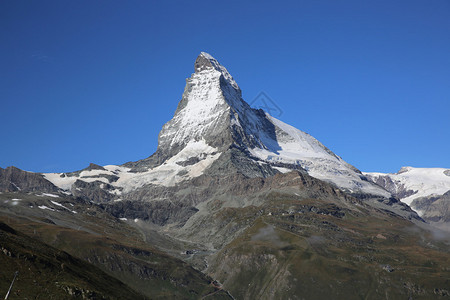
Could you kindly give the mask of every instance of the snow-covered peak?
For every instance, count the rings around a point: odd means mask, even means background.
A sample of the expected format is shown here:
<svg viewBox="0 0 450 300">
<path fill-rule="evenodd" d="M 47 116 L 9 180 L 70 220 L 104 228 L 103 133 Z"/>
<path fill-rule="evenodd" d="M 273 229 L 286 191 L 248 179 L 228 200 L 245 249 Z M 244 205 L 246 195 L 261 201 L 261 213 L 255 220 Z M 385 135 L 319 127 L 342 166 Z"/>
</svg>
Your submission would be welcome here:
<svg viewBox="0 0 450 300">
<path fill-rule="evenodd" d="M 207 68 L 199 70 L 186 80 L 186 85 L 184 93 L 173 118 L 169 122 L 164 125 L 159 137 L 159 148 L 164 149 L 169 152 L 173 149 L 181 150 L 184 146 L 190 142 L 200 140 L 211 131 L 213 126 L 217 131 L 222 125 L 223 121 L 228 114 L 229 106 L 222 92 L 220 80 L 222 73 L 212 68 Z M 207 139 L 209 143 L 212 140 Z"/>
<path fill-rule="evenodd" d="M 189 143 L 203 140 L 210 146 L 224 150 L 234 143 L 233 134 L 229 129 L 234 125 L 244 129 L 243 122 L 250 123 L 247 119 L 256 113 L 242 98 L 239 87 L 227 70 L 215 59 L 209 54 L 202 52 L 195 61 L 195 72 L 186 81 L 186 86 L 182 98 L 172 119 L 164 125 L 159 135 L 158 150 L 159 163 L 178 153 Z M 247 141 L 246 136 L 239 140 Z M 258 120 L 255 116 L 251 120 Z"/>
<path fill-rule="evenodd" d="M 379 186 L 365 180 L 364 176 L 355 168 L 348 164 L 311 136 L 268 115 L 261 110 L 251 108 L 243 99 L 239 87 L 227 70 L 214 57 L 202 51 L 195 61 L 195 72 L 186 81 L 186 85 L 182 98 L 172 119 L 164 125 L 159 135 L 158 146 L 156 153 L 147 159 L 126 166 L 133 167 L 140 172 L 145 172 L 166 162 L 177 155 L 192 143 L 203 141 L 206 145 L 216 149 L 217 153 L 224 153 L 232 148 L 236 148 L 248 157 L 247 163 L 254 166 L 236 166 L 245 171 L 266 168 L 261 173 L 251 171 L 248 176 L 269 176 L 279 171 L 286 172 L 292 170 L 305 169 L 311 176 L 336 184 L 337 186 L 355 193 L 365 193 L 379 195 L 387 197 L 391 195 Z M 193 157 L 199 157 L 203 153 L 191 153 Z"/>
</svg>

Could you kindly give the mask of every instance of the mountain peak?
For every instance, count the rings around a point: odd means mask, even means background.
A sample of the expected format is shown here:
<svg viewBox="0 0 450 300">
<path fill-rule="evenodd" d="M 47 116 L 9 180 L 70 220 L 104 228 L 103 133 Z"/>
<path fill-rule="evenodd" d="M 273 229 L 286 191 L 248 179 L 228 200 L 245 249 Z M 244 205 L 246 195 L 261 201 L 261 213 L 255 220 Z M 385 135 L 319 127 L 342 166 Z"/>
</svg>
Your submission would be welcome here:
<svg viewBox="0 0 450 300">
<path fill-rule="evenodd" d="M 385 190 L 366 181 L 358 170 L 344 161 L 311 136 L 268 115 L 261 110 L 253 109 L 242 97 L 241 90 L 227 70 L 212 55 L 202 51 L 195 61 L 195 72 L 186 81 L 186 86 L 173 118 L 164 125 L 159 135 L 157 151 L 149 158 L 126 165 L 140 172 L 155 170 L 172 166 L 166 171 L 172 174 L 182 166 L 190 170 L 190 177 L 198 176 L 208 171 L 219 170 L 216 174 L 223 174 L 225 169 L 236 170 L 248 177 L 261 177 L 270 176 L 278 172 L 303 169 L 313 177 L 333 183 L 340 187 L 356 193 L 362 190 L 377 195 L 390 196 Z M 180 176 L 176 175 L 169 178 L 181 180 Z"/>
<path fill-rule="evenodd" d="M 196 74 L 200 73 L 206 70 L 216 71 L 220 72 L 222 76 L 228 84 L 230 84 L 234 89 L 240 93 L 240 88 L 225 67 L 220 64 L 213 56 L 205 52 L 201 52 L 198 56 L 195 62 L 194 67 Z"/>
<path fill-rule="evenodd" d="M 218 61 L 213 57 L 209 54 L 205 52 L 201 52 L 198 56 L 195 62 L 195 73 L 201 72 L 201 71 L 212 68 L 218 70 L 220 65 Z"/>
</svg>

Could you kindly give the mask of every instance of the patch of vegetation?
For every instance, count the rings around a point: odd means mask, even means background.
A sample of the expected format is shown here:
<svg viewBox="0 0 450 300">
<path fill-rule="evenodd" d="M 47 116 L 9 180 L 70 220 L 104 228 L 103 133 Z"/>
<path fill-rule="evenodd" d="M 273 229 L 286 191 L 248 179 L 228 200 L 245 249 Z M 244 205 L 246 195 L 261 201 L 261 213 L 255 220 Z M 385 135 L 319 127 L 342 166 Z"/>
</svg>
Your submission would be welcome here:
<svg viewBox="0 0 450 300">
<path fill-rule="evenodd" d="M 20 233 L 21 237 L 41 246 L 31 255 L 39 255 L 52 252 L 46 251 L 47 247 L 66 254 L 69 260 L 76 260 L 88 266 L 80 269 L 85 270 L 93 268 L 102 274 L 96 281 L 83 273 L 79 275 L 93 285 L 87 285 L 83 280 L 78 286 L 69 280 L 63 280 L 50 274 L 59 272 L 62 262 L 41 264 L 39 260 L 26 259 L 26 264 L 20 268 L 12 262 L 5 262 L 5 272 L 0 279 L 2 289 L 11 282 L 10 276 L 18 267 L 20 273 L 28 268 L 33 270 L 30 280 L 37 274 L 45 274 L 42 295 L 50 295 L 49 299 L 61 299 L 71 294 L 89 298 L 88 293 L 94 290 L 97 299 L 102 299 L 103 286 L 109 287 L 110 282 L 117 282 L 117 287 L 123 287 L 123 293 L 116 293 L 116 289 L 111 289 L 104 297 L 115 299 L 137 299 L 141 298 L 158 299 L 198 299 L 209 294 L 208 299 L 230 299 L 227 293 L 212 284 L 212 279 L 180 260 L 172 257 L 152 247 L 145 242 L 143 235 L 134 228 L 104 212 L 95 205 L 61 198 L 46 198 L 28 194 L 16 195 L 0 195 L 8 199 L 12 197 L 22 199 L 20 205 L 8 206 L 0 212 L 0 223 L 14 231 Z M 79 212 L 75 213 L 37 208 L 35 203 L 51 205 L 50 200 L 55 200 Z M 65 270 L 73 271 L 65 263 Z M 131 296 L 123 295 L 129 290 Z M 24 281 L 22 274 L 18 279 Z M 104 275 L 111 279 L 105 280 Z M 28 294 L 35 293 L 33 289 Z M 23 249 L 33 248 L 28 246 Z"/>
<path fill-rule="evenodd" d="M 29 237 L 13 229 L 4 223 L 0 221 L 0 266 L 0 290 L 6 294 L 15 272 L 19 271 L 11 292 L 10 299 L 67 299 L 72 298 L 95 299 L 144 299 L 144 297 L 115 278 L 108 275 L 98 268 L 68 254 Z"/>
</svg>

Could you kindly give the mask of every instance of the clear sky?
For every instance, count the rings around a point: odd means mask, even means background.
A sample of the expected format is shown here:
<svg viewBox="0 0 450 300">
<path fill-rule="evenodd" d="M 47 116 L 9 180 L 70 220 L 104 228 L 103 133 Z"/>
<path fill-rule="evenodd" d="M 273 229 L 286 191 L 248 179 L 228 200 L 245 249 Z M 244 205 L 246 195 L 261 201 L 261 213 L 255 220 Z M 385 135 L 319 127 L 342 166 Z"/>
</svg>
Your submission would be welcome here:
<svg viewBox="0 0 450 300">
<path fill-rule="evenodd" d="M 158 134 L 163 124 L 172 117 L 184 89 L 185 79 L 191 75 L 195 59 L 201 50 L 210 53 L 226 67 L 241 87 L 244 99 L 250 103 L 263 90 L 283 112 L 279 119 L 311 134 L 345 160 L 363 171 L 395 172 L 402 166 L 450 168 L 450 0 L 365 0 L 235 1 L 45 1 L 0 1 L 0 113 L 1 117 L 0 168 L 14 165 L 25 170 L 40 172 L 64 172 L 78 170 L 92 162 L 102 165 L 123 163 L 148 157 L 156 150 Z"/>
</svg>

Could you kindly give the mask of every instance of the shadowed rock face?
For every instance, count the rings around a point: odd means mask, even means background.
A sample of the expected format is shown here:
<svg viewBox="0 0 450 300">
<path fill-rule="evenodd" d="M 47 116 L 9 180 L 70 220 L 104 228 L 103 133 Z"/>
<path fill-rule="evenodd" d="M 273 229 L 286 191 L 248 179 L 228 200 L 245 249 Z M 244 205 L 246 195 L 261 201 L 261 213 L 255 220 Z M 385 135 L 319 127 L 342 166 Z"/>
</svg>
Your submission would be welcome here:
<svg viewBox="0 0 450 300">
<path fill-rule="evenodd" d="M 411 203 L 411 207 L 416 210 L 421 212 L 421 216 L 427 221 L 432 222 L 441 222 L 450 223 L 450 191 L 441 196 L 429 197 L 425 197 L 416 199 Z"/>
<path fill-rule="evenodd" d="M 105 168 L 103 168 L 103 167 L 93 163 L 89 163 L 91 164 L 86 168 L 83 170 L 89 170 L 87 171 L 96 170 L 105 170 Z"/>
<path fill-rule="evenodd" d="M 195 73 L 197 73 L 201 71 L 214 68 L 214 67 L 211 62 L 211 60 L 204 55 L 202 54 L 200 54 L 197 58 L 194 65 Z"/>
<path fill-rule="evenodd" d="M 111 185 L 101 182 L 102 181 L 86 182 L 81 180 L 77 180 L 73 185 L 71 190 L 72 196 L 79 197 L 87 201 L 92 201 L 96 203 L 108 202 L 114 199 L 115 195 L 109 192 L 115 189 Z"/>
<path fill-rule="evenodd" d="M 0 168 L 0 191 L 5 192 L 12 192 L 16 191 L 29 192 L 57 192 L 58 188 L 50 182 L 44 178 L 41 174 L 37 173 L 27 172 L 12 166 L 5 169 Z"/>
</svg>

